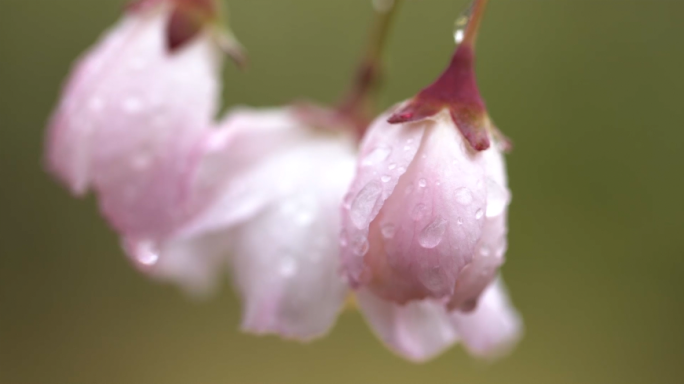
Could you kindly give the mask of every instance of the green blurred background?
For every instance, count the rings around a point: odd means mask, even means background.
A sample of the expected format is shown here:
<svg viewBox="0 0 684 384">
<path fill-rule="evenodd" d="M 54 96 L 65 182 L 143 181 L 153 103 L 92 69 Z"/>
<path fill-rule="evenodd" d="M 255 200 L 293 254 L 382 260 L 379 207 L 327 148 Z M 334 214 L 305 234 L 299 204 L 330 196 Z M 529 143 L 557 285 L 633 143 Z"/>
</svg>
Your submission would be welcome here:
<svg viewBox="0 0 684 384">
<path fill-rule="evenodd" d="M 508 159 L 514 200 L 511 215 L 510 251 L 504 271 L 515 302 L 525 318 L 526 336 L 512 356 L 494 364 L 475 361 L 457 347 L 433 362 L 416 366 L 391 355 L 372 335 L 356 312 L 343 313 L 331 336 L 308 346 L 239 334 L 239 304 L 228 283 L 211 301 L 192 302 L 173 287 L 154 284 L 134 271 L 123 256 L 117 239 L 99 216 L 93 199 L 75 200 L 42 171 L 43 128 L 72 61 L 118 18 L 122 0 L 0 0 L 0 333 L 0 384 L 348 383 L 684 383 L 684 158 L 684 0 L 493 0 L 479 42 L 478 76 L 492 116 L 517 145 Z M 250 52 L 252 66 L 246 74 L 227 67 L 225 104 L 279 105 L 301 97 L 332 103 L 345 89 L 371 20 L 370 0 L 229 0 L 233 27 Z M 447 61 L 453 46 L 452 25 L 466 0 L 409 0 L 399 16 L 388 52 L 388 79 L 382 95 L 383 107 L 408 97 L 435 78 Z"/>
</svg>

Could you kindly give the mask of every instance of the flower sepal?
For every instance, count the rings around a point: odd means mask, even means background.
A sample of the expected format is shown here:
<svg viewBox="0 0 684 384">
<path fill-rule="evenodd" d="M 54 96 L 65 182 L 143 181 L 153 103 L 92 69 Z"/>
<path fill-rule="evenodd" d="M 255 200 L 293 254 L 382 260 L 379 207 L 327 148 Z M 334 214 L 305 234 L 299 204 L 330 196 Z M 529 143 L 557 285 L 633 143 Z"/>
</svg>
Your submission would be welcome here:
<svg viewBox="0 0 684 384">
<path fill-rule="evenodd" d="M 389 124 L 397 124 L 418 121 L 435 116 L 443 110 L 448 109 L 452 119 L 460 131 L 475 150 L 482 151 L 490 147 L 490 134 L 493 130 L 485 105 L 477 86 L 474 69 L 474 52 L 472 47 L 466 43 L 458 48 L 445 72 L 432 84 L 402 106 L 388 119 Z"/>
<path fill-rule="evenodd" d="M 134 13 L 146 12 L 164 4 L 171 7 L 170 16 L 166 24 L 165 38 L 168 51 L 174 53 L 180 50 L 202 33 L 208 33 L 222 52 L 229 56 L 241 69 L 246 66 L 247 60 L 242 46 L 229 28 L 221 14 L 221 9 L 216 0 L 134 0 L 128 7 L 128 11 Z"/>
</svg>

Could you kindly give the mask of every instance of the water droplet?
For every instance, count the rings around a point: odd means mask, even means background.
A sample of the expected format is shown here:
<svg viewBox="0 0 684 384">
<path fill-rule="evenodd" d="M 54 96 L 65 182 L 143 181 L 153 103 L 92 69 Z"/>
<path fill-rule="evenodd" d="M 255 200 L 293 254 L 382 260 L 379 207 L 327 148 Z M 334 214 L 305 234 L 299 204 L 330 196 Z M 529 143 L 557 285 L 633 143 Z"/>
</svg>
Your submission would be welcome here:
<svg viewBox="0 0 684 384">
<path fill-rule="evenodd" d="M 308 226 L 312 224 L 314 220 L 314 213 L 307 209 L 302 209 L 295 214 L 294 219 L 296 224 L 300 226 Z"/>
<path fill-rule="evenodd" d="M 352 250 L 356 256 L 364 256 L 369 250 L 369 245 L 368 240 L 364 237 L 360 237 L 353 241 L 352 246 Z"/>
<path fill-rule="evenodd" d="M 448 225 L 448 221 L 439 215 L 436 219 L 423 229 L 420 235 L 419 240 L 420 245 L 424 247 L 429 249 L 434 248 L 441 243 L 445 233 Z"/>
<path fill-rule="evenodd" d="M 143 104 L 142 100 L 136 97 L 127 97 L 123 102 L 122 106 L 124 111 L 128 113 L 133 114 L 140 112 L 143 108 Z"/>
<path fill-rule="evenodd" d="M 412 144 L 414 141 L 414 139 L 412 138 L 408 138 L 410 139 L 407 139 L 406 143 L 408 144 Z"/>
<path fill-rule="evenodd" d="M 386 160 L 390 155 L 392 151 L 387 145 L 382 145 L 377 147 L 363 159 L 362 164 L 364 166 L 372 166 Z"/>
<path fill-rule="evenodd" d="M 384 238 L 389 239 L 393 238 L 395 236 L 396 232 L 396 226 L 393 224 L 389 223 L 382 226 L 381 231 Z"/>
<path fill-rule="evenodd" d="M 463 219 L 460 217 L 457 218 L 457 223 L 459 226 L 463 225 Z"/>
<path fill-rule="evenodd" d="M 145 59 L 138 57 L 131 59 L 129 63 L 130 68 L 137 71 L 144 69 L 147 65 Z"/>
<path fill-rule="evenodd" d="M 402 174 L 406 172 L 406 168 L 404 167 L 399 167 L 398 170 L 399 173 Z"/>
<path fill-rule="evenodd" d="M 314 205 L 309 196 L 305 195 L 302 195 L 295 198 L 291 198 L 284 201 L 280 208 L 281 213 L 292 219 L 294 223 L 302 227 L 311 225 L 315 219 L 315 212 Z"/>
<path fill-rule="evenodd" d="M 455 41 L 458 45 L 459 44 L 463 41 L 464 37 L 464 32 L 466 32 L 462 29 L 456 29 L 454 35 Z"/>
<path fill-rule="evenodd" d="M 457 45 L 462 43 L 465 37 L 465 32 L 467 28 L 469 22 L 472 16 L 474 2 L 469 5 L 464 12 L 462 12 L 455 22 L 454 33 L 454 40 Z"/>
<path fill-rule="evenodd" d="M 484 246 L 480 248 L 480 254 L 484 257 L 488 257 L 491 253 L 490 249 L 488 247 Z"/>
<path fill-rule="evenodd" d="M 155 242 L 147 240 L 126 242 L 124 247 L 135 262 L 144 267 L 150 267 L 155 265 L 159 260 L 160 252 Z"/>
<path fill-rule="evenodd" d="M 279 270 L 280 274 L 284 277 L 292 277 L 297 271 L 297 263 L 295 259 L 289 256 L 285 256 L 282 260 L 280 264 L 280 268 Z"/>
<path fill-rule="evenodd" d="M 343 207 L 348 210 L 350 209 L 352 204 L 353 196 L 351 193 L 349 193 L 345 195 L 343 202 Z"/>
<path fill-rule="evenodd" d="M 142 171 L 146 169 L 150 166 L 152 162 L 152 157 L 147 154 L 139 154 L 135 156 L 134 156 L 131 161 L 131 165 L 134 170 Z"/>
<path fill-rule="evenodd" d="M 482 219 L 482 218 L 484 215 L 484 213 L 482 209 L 478 209 L 476 213 L 475 219 L 476 218 L 478 220 Z"/>
<path fill-rule="evenodd" d="M 424 160 L 427 159 L 427 154 L 424 154 L 420 157 Z"/>
<path fill-rule="evenodd" d="M 99 112 L 103 110 L 105 105 L 104 100 L 101 98 L 96 96 L 91 99 L 89 103 L 89 107 L 92 111 L 97 112 Z"/>
<path fill-rule="evenodd" d="M 441 187 L 441 181 L 437 180 L 435 183 L 435 185 L 439 187 L 440 185 Z"/>
<path fill-rule="evenodd" d="M 407 152 L 411 150 L 413 148 L 409 145 L 405 145 L 403 149 L 405 150 L 403 151 L 407 151 Z"/>
<path fill-rule="evenodd" d="M 397 167 L 396 163 L 391 163 L 388 167 L 389 170 L 393 170 Z"/>
<path fill-rule="evenodd" d="M 375 10 L 380 13 L 386 13 L 390 11 L 391 11 L 395 4 L 395 0 L 373 0 L 372 3 Z"/>
<path fill-rule="evenodd" d="M 467 205 L 471 204 L 473 200 L 473 196 L 471 191 L 467 188 L 465 187 L 461 187 L 463 188 L 458 188 L 455 192 L 455 197 L 457 202 L 463 205 Z"/>
<path fill-rule="evenodd" d="M 500 185 L 492 179 L 488 178 L 487 181 L 487 197 L 486 216 L 490 218 L 498 216 L 502 214 L 506 208 L 509 202 L 509 193 Z"/>
<path fill-rule="evenodd" d="M 379 182 L 370 182 L 361 190 L 354 200 L 351 207 L 350 214 L 352 222 L 357 228 L 361 229 L 368 225 L 376 203 L 382 192 L 382 188 Z"/>
<path fill-rule="evenodd" d="M 339 237 L 339 243 L 341 247 L 347 247 L 348 243 L 348 239 L 347 234 L 345 230 L 342 230 Z"/>
<path fill-rule="evenodd" d="M 424 179 L 420 179 L 418 184 L 420 188 L 426 188 L 427 184 L 427 180 L 423 178 Z"/>
<path fill-rule="evenodd" d="M 413 211 L 411 216 L 413 220 L 418 221 L 422 220 L 425 215 L 427 212 L 427 207 L 423 204 L 419 204 L 417 205 L 416 205 Z"/>
<path fill-rule="evenodd" d="M 381 177 L 381 181 L 384 183 L 386 183 L 390 181 L 391 181 L 392 177 L 388 175 L 385 175 Z"/>
</svg>

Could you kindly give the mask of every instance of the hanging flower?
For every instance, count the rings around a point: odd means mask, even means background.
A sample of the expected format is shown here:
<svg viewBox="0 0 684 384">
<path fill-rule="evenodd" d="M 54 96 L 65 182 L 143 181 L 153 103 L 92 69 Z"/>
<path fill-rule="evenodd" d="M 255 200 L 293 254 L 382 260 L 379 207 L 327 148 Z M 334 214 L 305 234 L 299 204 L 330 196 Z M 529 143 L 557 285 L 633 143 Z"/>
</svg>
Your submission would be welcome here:
<svg viewBox="0 0 684 384">
<path fill-rule="evenodd" d="M 47 152 L 47 167 L 76 194 L 82 195 L 91 189 L 97 193 L 103 214 L 118 231 L 131 236 L 154 238 L 162 235 L 187 218 L 192 209 L 186 195 L 184 178 L 192 167 L 192 151 L 197 142 L 211 125 L 219 106 L 221 57 L 218 47 L 208 29 L 173 50 L 167 48 L 168 27 L 175 2 L 158 0 L 137 3 L 116 26 L 109 31 L 98 44 L 79 60 L 66 86 L 58 108 L 53 117 L 48 131 Z"/>
<path fill-rule="evenodd" d="M 382 116 L 372 124 L 361 146 L 361 154 L 356 176 L 343 205 L 343 266 L 351 285 L 375 302 L 399 312 L 417 306 L 432 307 L 432 322 L 441 313 L 444 318 L 461 318 L 471 311 L 483 328 L 463 327 L 473 321 L 456 321 L 456 329 L 450 329 L 479 354 L 494 352 L 511 344 L 517 339 L 521 323 L 516 312 L 508 303 L 505 290 L 496 281 L 498 269 L 504 262 L 507 230 L 506 217 L 510 200 L 504 160 L 500 149 L 505 143 L 489 118 L 475 82 L 474 67 L 474 41 L 486 1 L 475 1 L 465 30 L 458 34 L 459 45 L 448 68 L 437 81 L 413 98 Z M 497 296 L 497 306 L 486 302 Z M 496 324 L 508 324 L 497 331 Z M 481 335 L 487 324 L 493 326 Z M 501 145 L 492 145 L 497 139 Z M 434 327 L 450 330 L 446 326 Z"/>
</svg>

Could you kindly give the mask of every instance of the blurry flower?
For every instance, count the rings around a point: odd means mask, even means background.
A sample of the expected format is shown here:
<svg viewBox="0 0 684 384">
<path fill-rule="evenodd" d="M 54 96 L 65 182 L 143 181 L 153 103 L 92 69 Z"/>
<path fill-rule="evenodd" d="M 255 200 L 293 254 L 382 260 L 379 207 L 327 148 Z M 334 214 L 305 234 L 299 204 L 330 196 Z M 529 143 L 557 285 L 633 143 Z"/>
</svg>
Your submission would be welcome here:
<svg viewBox="0 0 684 384">
<path fill-rule="evenodd" d="M 47 155 L 48 168 L 79 196 L 93 189 L 98 195 L 102 212 L 116 229 L 123 234 L 140 238 L 156 238 L 164 235 L 189 216 L 193 208 L 185 190 L 187 174 L 193 165 L 192 151 L 197 142 L 211 125 L 218 108 L 220 90 L 219 75 L 221 64 L 220 53 L 209 34 L 203 33 L 172 54 L 165 45 L 166 29 L 172 10 L 170 1 L 147 1 L 144 7 L 133 9 L 92 49 L 79 60 L 63 93 L 60 104 L 52 119 L 48 132 Z"/>
<path fill-rule="evenodd" d="M 230 113 L 218 128 L 209 132 L 197 150 L 201 153 L 197 169 L 190 181 L 192 190 L 216 189 L 219 193 L 203 195 L 208 197 L 200 214 L 154 245 L 159 260 L 143 270 L 155 277 L 179 283 L 192 292 L 205 292 L 214 286 L 226 265 L 231 268 L 234 282 L 243 299 L 243 330 L 255 333 L 275 333 L 284 337 L 306 340 L 325 334 L 332 326 L 347 296 L 347 285 L 339 274 L 339 254 L 338 245 L 339 219 L 338 206 L 354 173 L 355 151 L 351 136 L 316 129 L 305 125 L 292 108 L 269 110 L 238 109 Z M 135 259 L 145 258 L 147 250 L 145 241 L 130 241 L 128 248 Z"/>
</svg>

